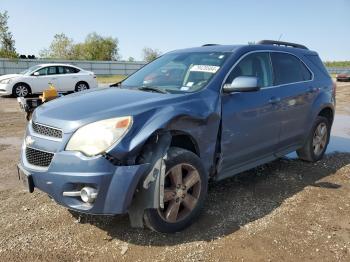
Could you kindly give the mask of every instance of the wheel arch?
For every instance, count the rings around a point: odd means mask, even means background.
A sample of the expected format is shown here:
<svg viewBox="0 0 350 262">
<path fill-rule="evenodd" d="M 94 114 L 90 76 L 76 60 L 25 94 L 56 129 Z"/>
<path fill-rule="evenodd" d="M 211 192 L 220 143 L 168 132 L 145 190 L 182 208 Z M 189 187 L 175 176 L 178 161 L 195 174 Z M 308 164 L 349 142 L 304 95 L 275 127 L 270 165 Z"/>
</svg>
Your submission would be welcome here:
<svg viewBox="0 0 350 262">
<path fill-rule="evenodd" d="M 200 157 L 200 151 L 197 143 L 195 139 L 189 134 L 183 131 L 176 130 L 172 130 L 171 132 L 170 130 L 171 137 L 172 137 L 170 146 L 173 147 L 177 147 L 185 149 L 190 151 Z"/>
<path fill-rule="evenodd" d="M 332 124 L 334 120 L 334 112 L 333 108 L 330 107 L 330 106 L 326 106 L 319 111 L 318 116 L 322 116 L 327 118 L 328 119 L 330 124 L 332 125 Z"/>
</svg>

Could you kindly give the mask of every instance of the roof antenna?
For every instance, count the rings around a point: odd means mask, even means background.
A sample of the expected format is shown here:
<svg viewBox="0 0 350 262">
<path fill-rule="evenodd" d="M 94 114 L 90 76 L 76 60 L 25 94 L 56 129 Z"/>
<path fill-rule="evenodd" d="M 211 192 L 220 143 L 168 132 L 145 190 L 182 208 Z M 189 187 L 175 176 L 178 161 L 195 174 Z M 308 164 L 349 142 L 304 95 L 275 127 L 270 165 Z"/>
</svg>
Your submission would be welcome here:
<svg viewBox="0 0 350 262">
<path fill-rule="evenodd" d="M 280 41 L 283 35 L 284 34 L 280 34 L 278 41 Z"/>
</svg>

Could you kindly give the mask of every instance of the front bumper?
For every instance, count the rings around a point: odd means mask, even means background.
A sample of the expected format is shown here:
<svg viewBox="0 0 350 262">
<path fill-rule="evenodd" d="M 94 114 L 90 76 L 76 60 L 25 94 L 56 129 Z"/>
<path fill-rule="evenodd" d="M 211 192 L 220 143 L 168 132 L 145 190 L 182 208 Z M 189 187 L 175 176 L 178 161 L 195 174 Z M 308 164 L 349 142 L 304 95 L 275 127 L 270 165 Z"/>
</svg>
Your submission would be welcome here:
<svg viewBox="0 0 350 262">
<path fill-rule="evenodd" d="M 0 84 L 0 95 L 11 95 L 12 93 L 10 84 Z"/>
<path fill-rule="evenodd" d="M 63 151 L 55 153 L 51 163 L 47 169 L 37 168 L 29 164 L 26 160 L 25 151 L 26 147 L 23 144 L 20 165 L 26 172 L 30 174 L 34 187 L 37 188 L 51 196 L 56 202 L 70 209 L 85 213 L 94 214 L 102 214 L 109 215 L 122 214 L 127 212 L 132 200 L 134 193 L 139 182 L 149 168 L 149 164 L 129 166 L 115 166 L 102 156 L 89 158 L 78 152 L 71 152 Z M 95 188 L 98 193 L 94 203 L 90 204 L 84 202 L 78 197 L 63 196 L 63 192 L 80 190 L 82 186 L 90 186 Z"/>
</svg>

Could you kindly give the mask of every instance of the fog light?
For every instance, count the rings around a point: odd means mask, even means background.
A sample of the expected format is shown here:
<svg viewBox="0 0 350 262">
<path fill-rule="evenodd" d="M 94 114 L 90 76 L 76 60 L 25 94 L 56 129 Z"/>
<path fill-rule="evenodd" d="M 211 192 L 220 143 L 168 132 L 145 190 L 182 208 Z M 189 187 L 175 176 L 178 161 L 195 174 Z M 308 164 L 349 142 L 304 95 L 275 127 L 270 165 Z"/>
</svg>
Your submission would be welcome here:
<svg viewBox="0 0 350 262">
<path fill-rule="evenodd" d="M 97 190 L 91 187 L 83 187 L 80 192 L 80 196 L 82 200 L 83 201 L 87 203 L 93 203 L 97 196 Z"/>
</svg>

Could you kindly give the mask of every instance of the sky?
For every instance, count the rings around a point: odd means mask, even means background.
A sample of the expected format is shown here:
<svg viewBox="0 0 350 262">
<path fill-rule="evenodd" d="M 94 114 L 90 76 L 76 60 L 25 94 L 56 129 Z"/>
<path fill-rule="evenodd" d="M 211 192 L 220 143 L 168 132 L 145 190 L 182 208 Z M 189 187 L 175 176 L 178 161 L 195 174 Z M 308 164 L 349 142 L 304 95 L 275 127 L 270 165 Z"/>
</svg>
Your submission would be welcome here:
<svg viewBox="0 0 350 262">
<path fill-rule="evenodd" d="M 49 1 L 31 0 L 27 1 L 15 0 L 0 0 L 0 11 L 7 10 L 10 17 L 9 26 L 16 42 L 16 48 L 18 53 L 27 55 L 31 54 L 38 55 L 39 51 L 49 46 L 55 33 L 64 33 L 76 42 L 82 42 L 88 33 L 95 32 L 104 36 L 110 36 L 118 38 L 121 57 L 125 59 L 131 56 L 138 60 L 142 59 L 142 48 L 147 47 L 156 48 L 164 53 L 171 50 L 197 46 L 208 43 L 225 44 L 245 44 L 265 39 L 272 39 L 300 43 L 319 53 L 322 59 L 326 61 L 343 60 L 350 60 L 350 0 L 210 0 L 113 0 L 71 0 Z"/>
</svg>

